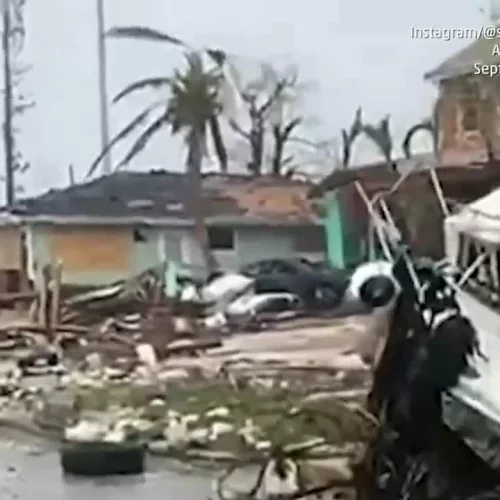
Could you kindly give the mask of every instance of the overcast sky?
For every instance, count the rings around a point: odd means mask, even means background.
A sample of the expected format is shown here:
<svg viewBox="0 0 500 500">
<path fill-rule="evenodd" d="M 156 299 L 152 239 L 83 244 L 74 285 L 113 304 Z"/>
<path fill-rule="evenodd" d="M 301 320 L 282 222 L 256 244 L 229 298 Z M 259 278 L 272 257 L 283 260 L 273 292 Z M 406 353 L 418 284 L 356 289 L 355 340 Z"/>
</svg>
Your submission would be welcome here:
<svg viewBox="0 0 500 500">
<path fill-rule="evenodd" d="M 309 131 L 312 137 L 323 138 L 336 136 L 341 127 L 348 125 L 357 106 L 362 105 L 367 120 L 377 120 L 388 113 L 392 116 L 395 140 L 399 143 L 405 130 L 416 121 L 428 115 L 434 94 L 432 84 L 423 81 L 423 74 L 470 40 L 416 40 L 411 38 L 411 27 L 471 28 L 487 23 L 487 18 L 480 10 L 487 1 L 423 0 L 412 2 L 397 0 L 253 0 L 249 2 L 229 0 L 105 0 L 107 26 L 138 24 L 163 30 L 200 45 L 218 45 L 249 60 L 297 64 L 304 79 L 314 83 L 305 99 L 306 113 L 319 123 Z M 27 0 L 26 11 L 27 38 L 22 60 L 34 66 L 24 82 L 24 89 L 30 92 L 36 101 L 36 108 L 28 112 L 19 122 L 23 150 L 34 166 L 22 179 L 30 191 L 68 183 L 67 165 L 73 164 L 78 177 L 82 178 L 99 149 L 99 129 L 95 0 Z M 108 83 L 110 97 L 132 80 L 145 76 L 167 74 L 182 61 L 179 51 L 172 47 L 145 42 L 110 40 L 108 44 Z M 182 148 L 164 132 L 134 164 L 134 168 L 157 166 L 175 170 L 182 170 Z M 111 107 L 111 133 L 116 132 L 152 95 L 144 95 L 140 98 Z M 356 153 L 357 160 L 373 152 L 363 143 Z"/>
</svg>

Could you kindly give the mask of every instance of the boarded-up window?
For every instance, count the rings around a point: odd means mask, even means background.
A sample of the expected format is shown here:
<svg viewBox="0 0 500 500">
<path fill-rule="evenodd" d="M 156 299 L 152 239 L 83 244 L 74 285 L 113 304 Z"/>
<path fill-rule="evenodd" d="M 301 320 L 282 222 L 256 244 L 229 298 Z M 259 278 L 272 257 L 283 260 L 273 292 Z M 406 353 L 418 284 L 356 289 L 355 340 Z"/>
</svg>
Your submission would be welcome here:
<svg viewBox="0 0 500 500">
<path fill-rule="evenodd" d="M 70 228 L 66 229 L 55 229 L 52 234 L 52 255 L 57 259 L 62 259 L 64 270 L 75 271 L 125 271 L 130 268 L 131 262 L 133 239 L 131 230 L 127 228 L 91 228 L 85 229 Z"/>
<path fill-rule="evenodd" d="M 297 252 L 324 252 L 326 248 L 326 244 L 325 231 L 323 226 L 309 226 L 305 227 L 293 229 L 292 228 L 294 240 L 294 250 Z"/>
<path fill-rule="evenodd" d="M 19 228 L 13 227 L 4 227 L 0 229 L 0 270 L 17 270 L 21 269 L 21 261 L 22 263 L 21 254 L 21 232 Z"/>
</svg>

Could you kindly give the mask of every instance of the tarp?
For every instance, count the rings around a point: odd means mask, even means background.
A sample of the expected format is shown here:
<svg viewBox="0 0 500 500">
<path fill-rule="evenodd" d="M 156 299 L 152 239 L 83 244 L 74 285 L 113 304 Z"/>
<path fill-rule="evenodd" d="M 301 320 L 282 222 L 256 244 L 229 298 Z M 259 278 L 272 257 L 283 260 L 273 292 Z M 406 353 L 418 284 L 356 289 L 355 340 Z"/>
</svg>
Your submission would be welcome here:
<svg viewBox="0 0 500 500">
<path fill-rule="evenodd" d="M 444 224 L 446 255 L 454 262 L 456 262 L 458 251 L 460 233 L 464 233 L 482 240 L 496 245 L 500 245 L 500 188 L 493 191 L 484 197 L 464 207 L 457 213 L 450 216 L 445 219 Z"/>
</svg>

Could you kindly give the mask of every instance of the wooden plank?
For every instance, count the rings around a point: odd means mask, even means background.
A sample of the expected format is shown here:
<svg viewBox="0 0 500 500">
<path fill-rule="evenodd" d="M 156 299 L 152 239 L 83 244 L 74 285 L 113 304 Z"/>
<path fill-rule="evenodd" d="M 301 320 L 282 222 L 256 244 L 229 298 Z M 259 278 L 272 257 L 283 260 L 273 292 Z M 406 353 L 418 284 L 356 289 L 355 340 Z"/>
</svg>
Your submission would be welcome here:
<svg viewBox="0 0 500 500">
<path fill-rule="evenodd" d="M 21 240 L 21 231 L 19 227 L 2 227 L 0 230 L 0 270 L 16 270 L 21 269 L 22 265 L 21 252 L 22 245 Z"/>
<path fill-rule="evenodd" d="M 61 260 L 64 271 L 69 272 L 102 271 L 125 271 L 129 269 L 131 264 L 133 240 L 130 230 L 125 228 L 69 228 L 67 229 L 54 229 L 52 233 L 52 255 L 54 259 Z"/>
</svg>

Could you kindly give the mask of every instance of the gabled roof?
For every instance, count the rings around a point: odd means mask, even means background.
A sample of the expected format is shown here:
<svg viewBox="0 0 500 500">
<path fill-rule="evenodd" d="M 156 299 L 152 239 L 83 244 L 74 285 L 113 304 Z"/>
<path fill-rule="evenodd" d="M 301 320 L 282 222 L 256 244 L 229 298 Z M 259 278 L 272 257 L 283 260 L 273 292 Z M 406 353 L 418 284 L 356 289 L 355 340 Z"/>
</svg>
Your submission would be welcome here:
<svg viewBox="0 0 500 500">
<path fill-rule="evenodd" d="M 500 64 L 500 56 L 493 54 L 495 45 L 500 45 L 500 38 L 490 39 L 480 38 L 448 58 L 438 66 L 424 75 L 425 79 L 438 82 L 444 80 L 474 73 L 474 66 L 476 63 L 483 64 Z"/>
<path fill-rule="evenodd" d="M 120 172 L 85 183 L 58 190 L 51 190 L 39 197 L 21 200 L 12 213 L 24 219 L 52 222 L 122 223 L 141 222 L 155 224 L 192 224 L 192 214 L 190 207 L 192 191 L 186 174 L 160 170 L 147 173 L 135 172 Z M 214 222 L 252 224 L 293 224 L 314 223 L 319 220 L 314 203 L 306 198 L 311 184 L 290 179 L 265 176 L 257 177 L 210 174 L 203 177 L 203 195 L 205 216 Z"/>
</svg>

